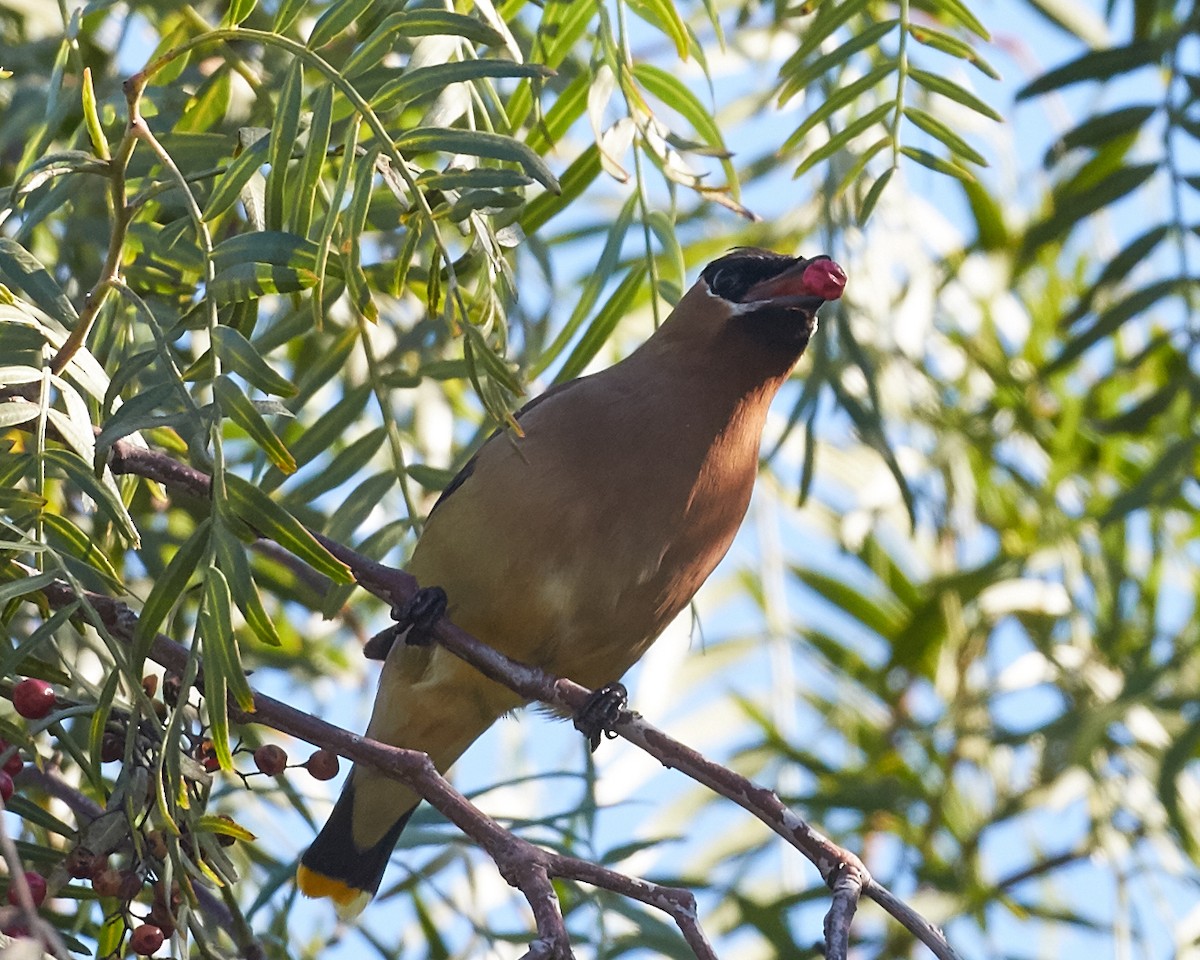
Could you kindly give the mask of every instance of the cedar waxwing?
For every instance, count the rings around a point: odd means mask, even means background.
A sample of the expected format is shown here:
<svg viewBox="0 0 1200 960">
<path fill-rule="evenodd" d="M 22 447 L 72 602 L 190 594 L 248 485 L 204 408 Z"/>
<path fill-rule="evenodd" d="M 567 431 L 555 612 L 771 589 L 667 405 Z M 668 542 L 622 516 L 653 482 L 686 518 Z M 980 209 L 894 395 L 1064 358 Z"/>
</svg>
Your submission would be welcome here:
<svg viewBox="0 0 1200 960">
<path fill-rule="evenodd" d="M 451 621 L 506 655 L 594 689 L 619 679 L 693 597 L 727 551 L 746 512 L 757 472 L 760 442 L 769 404 L 808 344 L 822 302 L 841 297 L 846 275 L 828 256 L 809 260 L 743 247 L 709 264 L 661 327 L 626 359 L 605 370 L 552 388 L 519 411 L 521 438 L 498 432 L 480 448 L 437 501 L 407 568 L 423 587 L 444 587 Z M 443 772 L 500 716 L 523 704 L 519 695 L 484 676 L 439 645 L 409 645 L 401 638 L 387 653 L 367 737 L 426 752 Z M 302 858 L 296 879 L 303 895 L 332 898 L 344 919 L 356 915 L 375 894 L 400 833 L 421 798 L 410 789 L 368 767 L 354 766 L 325 826 Z"/>
</svg>

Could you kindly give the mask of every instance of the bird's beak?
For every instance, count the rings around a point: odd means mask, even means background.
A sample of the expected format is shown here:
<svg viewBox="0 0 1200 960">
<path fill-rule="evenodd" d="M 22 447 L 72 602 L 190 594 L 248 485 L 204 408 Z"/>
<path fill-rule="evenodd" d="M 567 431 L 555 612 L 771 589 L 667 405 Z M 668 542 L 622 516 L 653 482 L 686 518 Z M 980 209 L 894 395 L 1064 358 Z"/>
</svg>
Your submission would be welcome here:
<svg viewBox="0 0 1200 960">
<path fill-rule="evenodd" d="M 801 300 L 810 302 L 815 299 L 820 302 L 840 298 L 846 282 L 846 275 L 840 266 L 827 256 L 821 256 L 808 260 L 800 260 L 779 274 L 759 282 L 748 290 L 742 302 L 749 303 L 770 302 L 779 306 L 800 305 Z"/>
</svg>

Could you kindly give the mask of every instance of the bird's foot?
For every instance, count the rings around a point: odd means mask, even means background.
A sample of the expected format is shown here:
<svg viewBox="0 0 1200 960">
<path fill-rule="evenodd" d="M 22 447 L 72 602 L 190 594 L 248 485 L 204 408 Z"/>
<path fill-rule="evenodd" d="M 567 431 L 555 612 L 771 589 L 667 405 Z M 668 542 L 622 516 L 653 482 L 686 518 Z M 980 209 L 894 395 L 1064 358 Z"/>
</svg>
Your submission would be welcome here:
<svg viewBox="0 0 1200 960">
<path fill-rule="evenodd" d="M 446 614 L 448 599 L 444 590 L 437 586 L 418 589 L 408 601 L 393 610 L 392 614 L 399 627 L 408 629 L 406 643 L 415 646 L 426 646 L 434 642 L 433 632 L 438 623 Z"/>
<path fill-rule="evenodd" d="M 446 613 L 447 597 L 443 589 L 437 586 L 420 589 L 405 602 L 393 606 L 391 614 L 396 622 L 369 639 L 364 646 L 364 654 L 368 659 L 385 660 L 396 640 L 407 632 L 406 642 L 411 645 L 427 645 L 433 642 L 432 632 L 437 623 Z"/>
<path fill-rule="evenodd" d="M 618 735 L 612 728 L 621 718 L 626 711 L 628 700 L 628 692 L 620 682 L 613 682 L 595 690 L 574 719 L 574 725 L 587 739 L 593 753 L 601 742 L 602 736 L 611 739 Z"/>
</svg>

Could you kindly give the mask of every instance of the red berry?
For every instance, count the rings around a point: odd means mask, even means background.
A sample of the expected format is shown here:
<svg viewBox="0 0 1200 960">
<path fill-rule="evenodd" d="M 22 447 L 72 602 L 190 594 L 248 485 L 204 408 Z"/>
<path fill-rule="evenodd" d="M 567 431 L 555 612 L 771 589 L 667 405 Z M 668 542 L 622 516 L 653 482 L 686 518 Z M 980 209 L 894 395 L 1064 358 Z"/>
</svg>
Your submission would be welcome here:
<svg viewBox="0 0 1200 960">
<path fill-rule="evenodd" d="M 220 769 L 219 761 L 216 755 L 215 748 L 211 740 L 205 740 L 200 743 L 196 750 L 196 759 L 200 761 L 206 771 L 211 772 L 215 772 Z"/>
<path fill-rule="evenodd" d="M 124 755 L 125 741 L 123 736 L 115 732 L 110 731 L 105 733 L 102 738 L 100 754 L 101 762 L 106 763 L 122 759 Z"/>
<path fill-rule="evenodd" d="M 40 906 L 46 897 L 47 889 L 47 884 L 45 879 L 41 874 L 34 871 L 26 871 L 24 875 L 35 906 Z M 8 895 L 8 903 L 16 905 L 20 903 L 16 892 L 15 885 L 10 884 Z"/>
<path fill-rule="evenodd" d="M 28 927 L 24 923 L 18 922 L 13 922 L 3 927 L 0 932 L 13 939 L 27 938 L 31 937 L 31 933 Z"/>
<path fill-rule="evenodd" d="M 80 845 L 69 852 L 65 860 L 64 865 L 69 876 L 76 879 L 90 878 L 106 865 L 106 859 L 101 857 Z"/>
<path fill-rule="evenodd" d="M 0 797 L 6 804 L 11 797 L 14 791 L 14 786 L 11 776 L 6 772 L 0 769 Z"/>
<path fill-rule="evenodd" d="M 101 897 L 115 897 L 120 891 L 122 880 L 122 874 L 113 867 L 104 866 L 91 876 L 91 881 L 94 892 Z"/>
<path fill-rule="evenodd" d="M 23 769 L 24 763 L 18 751 L 14 750 L 13 754 L 4 762 L 2 769 L 11 776 L 15 777 Z M 0 755 L 9 750 L 13 746 L 7 741 L 0 738 Z"/>
<path fill-rule="evenodd" d="M 288 758 L 285 749 L 273 744 L 267 744 L 256 749 L 254 753 L 254 761 L 260 772 L 272 776 L 277 776 L 283 773 L 286 767 Z"/>
<path fill-rule="evenodd" d="M 323 749 L 318 749 L 308 759 L 305 765 L 311 776 L 318 780 L 325 781 L 332 779 L 337 775 L 339 768 L 339 757 L 331 751 Z"/>
<path fill-rule="evenodd" d="M 40 679 L 27 678 L 17 683 L 12 690 L 12 701 L 18 713 L 28 719 L 42 719 L 55 707 L 56 696 L 51 685 Z"/>
<path fill-rule="evenodd" d="M 801 280 L 808 293 L 829 300 L 835 300 L 841 297 L 846 283 L 846 275 L 840 265 L 828 258 L 811 261 L 803 272 Z"/>
<path fill-rule="evenodd" d="M 168 854 L 168 848 L 162 831 L 156 829 L 151 831 L 146 834 L 147 847 L 152 856 L 160 860 L 165 860 Z"/>
<path fill-rule="evenodd" d="M 123 901 L 132 901 L 141 891 L 144 884 L 144 878 L 135 870 L 126 870 L 121 872 L 117 896 Z"/>
<path fill-rule="evenodd" d="M 148 956 L 154 954 L 164 943 L 165 937 L 161 928 L 152 924 L 142 924 L 133 930 L 130 940 L 130 947 L 137 955 Z"/>
</svg>

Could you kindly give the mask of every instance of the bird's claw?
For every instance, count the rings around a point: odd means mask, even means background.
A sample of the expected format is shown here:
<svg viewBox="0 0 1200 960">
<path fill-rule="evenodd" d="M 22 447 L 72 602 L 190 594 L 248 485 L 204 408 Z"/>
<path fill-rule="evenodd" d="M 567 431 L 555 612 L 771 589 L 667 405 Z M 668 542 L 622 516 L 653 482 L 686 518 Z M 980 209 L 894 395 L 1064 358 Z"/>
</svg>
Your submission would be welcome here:
<svg viewBox="0 0 1200 960">
<path fill-rule="evenodd" d="M 612 728 L 621 718 L 626 711 L 628 700 L 628 692 L 620 682 L 612 682 L 594 691 L 574 719 L 574 726 L 587 738 L 591 751 L 595 752 L 603 737 L 614 738 L 618 735 Z"/>
<path fill-rule="evenodd" d="M 391 615 L 396 622 L 369 639 L 364 646 L 364 657 L 375 660 L 385 660 L 396 640 L 407 632 L 406 644 L 422 646 L 430 644 L 433 640 L 432 632 L 438 621 L 446 614 L 447 596 L 442 588 L 434 586 L 417 590 L 407 601 L 393 606 Z"/>
<path fill-rule="evenodd" d="M 433 630 L 446 613 L 448 601 L 446 593 L 441 587 L 434 586 L 419 589 L 404 603 L 397 608 L 393 608 L 392 615 L 401 629 L 407 628 L 406 644 L 416 646 L 427 646 L 433 642 Z"/>
</svg>

